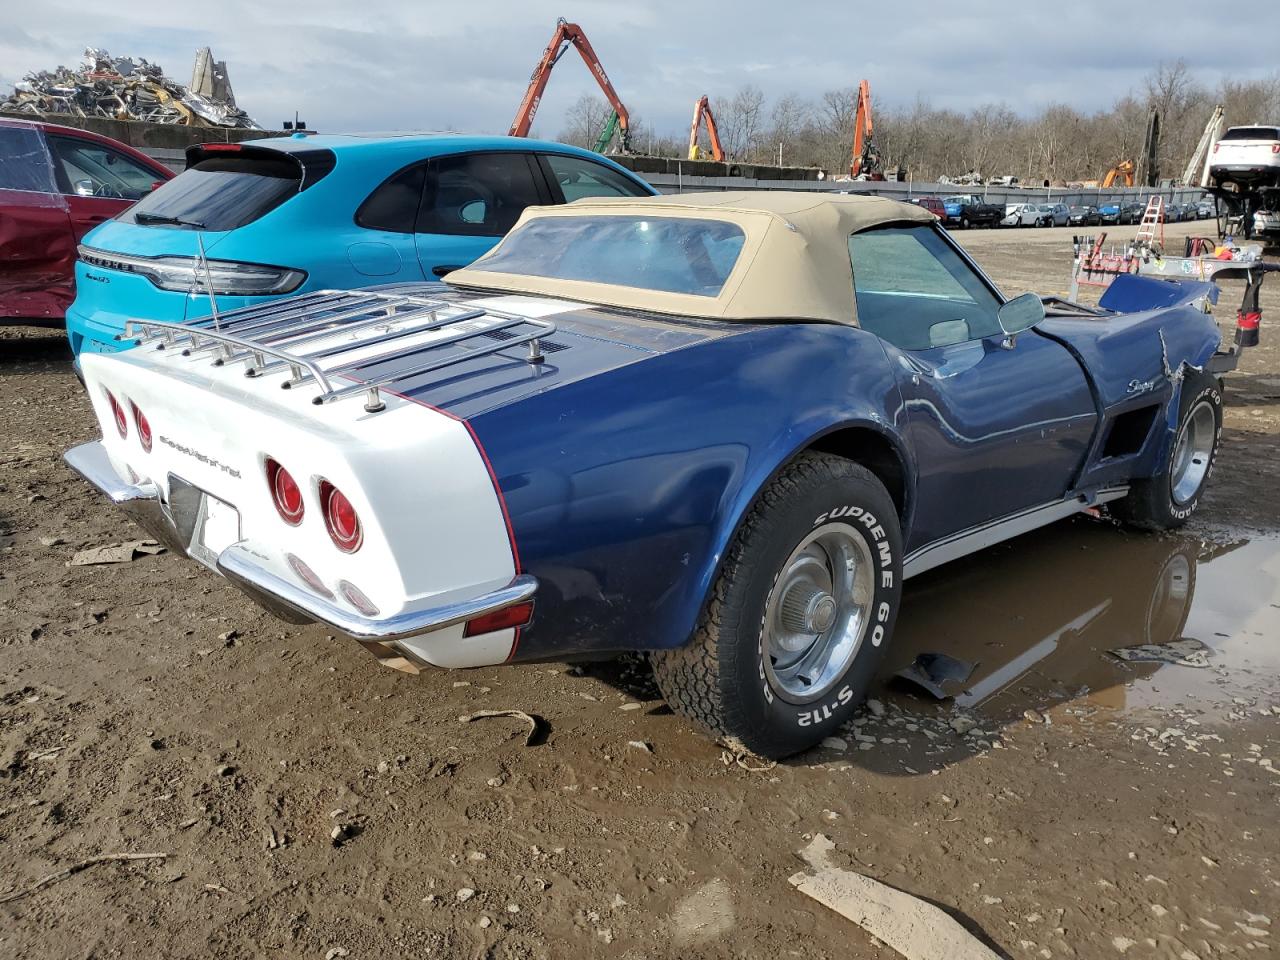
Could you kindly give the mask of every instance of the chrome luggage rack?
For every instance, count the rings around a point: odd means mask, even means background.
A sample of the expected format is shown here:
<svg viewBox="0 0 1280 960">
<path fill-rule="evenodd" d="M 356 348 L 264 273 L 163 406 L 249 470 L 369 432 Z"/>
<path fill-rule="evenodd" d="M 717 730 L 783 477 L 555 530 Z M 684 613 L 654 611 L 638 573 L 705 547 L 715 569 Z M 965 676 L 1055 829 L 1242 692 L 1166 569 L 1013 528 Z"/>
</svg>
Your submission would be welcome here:
<svg viewBox="0 0 1280 960">
<path fill-rule="evenodd" d="M 129 318 L 117 340 L 132 340 L 139 346 L 153 342 L 157 350 L 180 348 L 184 357 L 209 353 L 215 366 L 245 362 L 244 376 L 255 377 L 288 368 L 291 377 L 281 384 L 287 390 L 314 380 L 321 392 L 312 401 L 319 405 L 365 393 L 365 410 L 372 413 L 386 408 L 379 389 L 466 361 L 527 345 L 526 363 L 538 365 L 545 361 L 541 341 L 557 330 L 553 322 L 498 310 L 465 307 L 458 303 L 390 287 L 381 290 L 323 291 L 177 323 Z M 402 360 L 426 353 L 423 362 L 400 366 L 395 372 L 366 379 L 359 374 L 387 361 Z M 438 330 L 440 337 L 405 349 L 401 342 L 410 336 Z M 319 346 L 328 337 L 352 332 L 373 334 L 349 342 Z M 496 322 L 474 329 L 451 328 L 490 317 Z M 487 337 L 495 343 L 468 347 L 467 341 Z M 356 350 L 362 355 L 344 363 L 340 356 Z M 352 386 L 334 385 L 339 376 L 356 381 Z M 456 344 L 462 348 L 442 356 L 437 351 Z M 333 365 L 321 366 L 321 360 L 335 360 Z M 368 348 L 386 346 L 369 355 Z"/>
</svg>

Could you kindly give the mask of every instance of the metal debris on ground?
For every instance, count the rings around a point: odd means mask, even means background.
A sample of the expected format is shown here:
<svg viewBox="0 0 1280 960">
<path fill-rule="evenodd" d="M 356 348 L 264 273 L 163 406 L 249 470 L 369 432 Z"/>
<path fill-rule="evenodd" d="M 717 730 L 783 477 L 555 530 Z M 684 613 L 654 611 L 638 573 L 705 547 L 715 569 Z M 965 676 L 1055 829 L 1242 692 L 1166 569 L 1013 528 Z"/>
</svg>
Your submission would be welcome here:
<svg viewBox="0 0 1280 960">
<path fill-rule="evenodd" d="M 137 540 L 118 545 L 96 547 L 77 552 L 69 563 L 73 566 L 127 563 L 141 556 L 156 555 L 165 552 L 165 548 L 153 540 Z"/>
<path fill-rule="evenodd" d="M 1141 644 L 1107 650 L 1109 654 L 1118 659 L 1131 662 L 1157 662 L 1175 665 L 1202 668 L 1208 667 L 1212 649 L 1201 641 L 1191 638 L 1183 638 L 1178 640 L 1154 644 Z"/>
<path fill-rule="evenodd" d="M 513 717 L 524 720 L 529 726 L 529 731 L 526 737 L 526 746 L 533 746 L 539 739 L 545 727 L 545 721 L 540 717 L 518 710 L 510 709 L 508 710 L 483 710 L 459 717 L 459 722 L 468 723 L 480 719 L 499 717 Z"/>
<path fill-rule="evenodd" d="M 764 760 L 744 750 L 721 750 L 721 762 L 726 766 L 736 765 L 746 771 L 756 773 L 766 772 L 772 770 L 778 766 L 776 761 Z"/>
<path fill-rule="evenodd" d="M 166 76 L 160 66 L 141 58 L 113 57 L 103 49 L 87 48 L 79 67 L 30 72 L 17 84 L 9 97 L 0 102 L 0 111 L 46 116 L 95 117 L 192 126 L 262 129 L 255 121 L 236 105 L 224 61 L 214 61 L 208 47 L 197 50 L 191 85 L 186 87 Z"/>
<path fill-rule="evenodd" d="M 896 672 L 893 676 L 915 684 L 940 701 L 955 694 L 946 690 L 944 684 L 954 683 L 960 690 L 969 679 L 977 665 L 971 662 L 958 659 L 942 653 L 920 653 L 910 665 Z"/>
<path fill-rule="evenodd" d="M 819 834 L 798 854 L 815 872 L 799 872 L 789 877 L 789 882 L 801 892 L 852 921 L 909 960 L 998 960 L 999 955 L 972 935 L 957 921 L 937 906 L 858 873 L 834 866 L 829 857 L 835 846 L 824 834 Z"/>
</svg>

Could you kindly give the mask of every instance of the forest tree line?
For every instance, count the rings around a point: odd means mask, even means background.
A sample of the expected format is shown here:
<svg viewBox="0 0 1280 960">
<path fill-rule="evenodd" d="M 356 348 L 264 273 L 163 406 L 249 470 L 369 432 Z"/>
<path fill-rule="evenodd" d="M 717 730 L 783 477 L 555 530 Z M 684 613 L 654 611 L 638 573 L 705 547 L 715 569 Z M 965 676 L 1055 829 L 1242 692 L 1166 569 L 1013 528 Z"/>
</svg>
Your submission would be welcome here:
<svg viewBox="0 0 1280 960">
<path fill-rule="evenodd" d="M 1120 97 L 1110 108 L 1088 114 L 1066 104 L 1050 104 L 1034 115 L 1022 116 L 1004 103 L 984 104 L 966 112 L 937 108 L 921 97 L 909 106 L 878 107 L 873 111 L 875 141 L 886 168 L 901 167 L 915 180 L 930 181 L 976 171 L 984 177 L 1016 176 L 1024 183 L 1046 180 L 1056 184 L 1103 178 L 1107 170 L 1124 160 L 1139 161 L 1151 109 L 1160 115 L 1158 170 L 1160 178 L 1180 178 L 1217 103 L 1224 106 L 1227 125 L 1280 124 L 1280 72 L 1256 81 L 1223 79 L 1213 88 L 1196 81 L 1184 59 L 1161 63 L 1144 80 L 1141 89 Z M 820 167 L 836 176 L 848 170 L 852 146 L 857 87 L 826 91 L 814 100 L 789 93 L 771 99 L 758 86 L 746 84 L 733 93 L 709 98 L 730 162 Z M 569 109 L 560 140 L 591 148 L 611 111 L 602 98 L 585 94 Z M 687 154 L 687 132 L 657 134 L 642 118 L 632 114 L 632 149 L 639 154 L 678 157 Z"/>
</svg>

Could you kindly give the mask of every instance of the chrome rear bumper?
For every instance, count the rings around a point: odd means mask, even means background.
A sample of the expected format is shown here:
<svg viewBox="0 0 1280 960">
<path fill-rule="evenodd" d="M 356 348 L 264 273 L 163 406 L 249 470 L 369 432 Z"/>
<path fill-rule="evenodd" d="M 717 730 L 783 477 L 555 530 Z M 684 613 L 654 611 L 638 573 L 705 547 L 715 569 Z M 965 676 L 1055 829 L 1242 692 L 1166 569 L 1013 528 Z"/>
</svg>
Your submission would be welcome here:
<svg viewBox="0 0 1280 960">
<path fill-rule="evenodd" d="M 216 557 L 217 570 L 241 590 L 278 617 L 296 623 L 319 622 L 368 646 L 387 644 L 418 666 L 423 660 L 394 642 L 445 628 L 533 599 L 539 584 L 535 577 L 523 573 L 501 587 L 477 590 L 460 590 L 433 596 L 387 617 L 368 617 L 342 607 L 279 576 L 256 558 L 255 553 L 244 540 L 228 547 Z M 68 450 L 63 456 L 69 466 L 131 516 L 135 522 L 173 552 L 188 557 L 191 553 L 193 525 L 164 502 L 155 484 L 132 482 L 120 477 L 100 442 L 90 442 Z"/>
</svg>

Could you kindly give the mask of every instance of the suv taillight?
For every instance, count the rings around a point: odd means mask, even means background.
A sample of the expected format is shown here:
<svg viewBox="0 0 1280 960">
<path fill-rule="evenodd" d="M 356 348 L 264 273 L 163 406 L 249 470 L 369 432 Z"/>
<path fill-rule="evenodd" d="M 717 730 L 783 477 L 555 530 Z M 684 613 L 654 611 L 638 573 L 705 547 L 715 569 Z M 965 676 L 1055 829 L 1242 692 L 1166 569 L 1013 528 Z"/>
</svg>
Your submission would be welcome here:
<svg viewBox="0 0 1280 960">
<path fill-rule="evenodd" d="M 138 433 L 140 443 L 145 452 L 151 452 L 153 442 L 153 438 L 149 422 L 136 403 L 131 402 L 133 416 Z"/>
<path fill-rule="evenodd" d="M 110 391 L 106 389 L 105 393 L 109 403 L 119 434 L 123 438 L 127 436 L 128 428 L 127 418 L 124 410 L 122 406 Z"/>
<path fill-rule="evenodd" d="M 305 510 L 301 489 L 288 471 L 275 459 L 267 457 L 264 464 L 266 476 L 275 507 L 283 520 L 290 525 L 298 525 L 302 520 Z"/>
<path fill-rule="evenodd" d="M 346 496 L 327 480 L 320 480 L 319 485 L 319 494 L 321 506 L 328 532 L 335 545 L 344 552 L 353 553 L 362 546 L 363 534 L 359 518 L 353 506 Z"/>
</svg>

